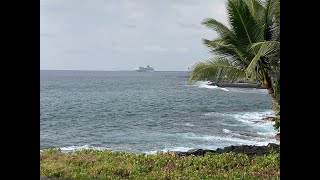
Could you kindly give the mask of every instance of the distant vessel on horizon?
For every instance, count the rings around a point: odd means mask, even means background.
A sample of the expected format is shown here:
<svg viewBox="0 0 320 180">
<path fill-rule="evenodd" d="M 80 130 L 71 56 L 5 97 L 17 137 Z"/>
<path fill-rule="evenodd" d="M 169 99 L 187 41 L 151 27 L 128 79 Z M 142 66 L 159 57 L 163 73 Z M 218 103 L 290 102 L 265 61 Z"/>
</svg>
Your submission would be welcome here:
<svg viewBox="0 0 320 180">
<path fill-rule="evenodd" d="M 138 72 L 154 72 L 155 71 L 154 68 L 153 68 L 148 65 L 147 67 L 139 67 L 135 70 Z"/>
</svg>

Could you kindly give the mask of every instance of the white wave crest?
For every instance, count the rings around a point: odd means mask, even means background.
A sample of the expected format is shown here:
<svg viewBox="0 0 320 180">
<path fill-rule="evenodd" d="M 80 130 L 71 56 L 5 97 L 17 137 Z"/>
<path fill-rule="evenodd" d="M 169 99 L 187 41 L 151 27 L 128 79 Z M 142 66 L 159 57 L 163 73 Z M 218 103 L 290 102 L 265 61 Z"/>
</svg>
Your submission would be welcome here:
<svg viewBox="0 0 320 180">
<path fill-rule="evenodd" d="M 191 149 L 194 149 L 190 147 L 184 147 L 178 146 L 176 147 L 172 147 L 166 148 L 156 151 L 157 150 L 147 151 L 146 151 L 142 153 L 149 154 L 155 154 L 159 151 L 161 152 L 176 151 L 180 151 L 185 152 Z"/>
<path fill-rule="evenodd" d="M 231 87 L 233 88 L 229 88 L 230 92 L 241 93 L 245 93 L 260 94 L 268 94 L 268 90 L 267 89 L 263 89 L 249 88 L 237 88 Z"/>
<path fill-rule="evenodd" d="M 231 116 L 229 114 L 216 112 L 211 112 L 203 114 L 206 116 L 212 116 L 216 115 L 221 116 Z"/>
<path fill-rule="evenodd" d="M 191 123 L 190 123 L 185 123 L 184 126 L 188 126 L 191 127 L 195 125 Z"/>
<path fill-rule="evenodd" d="M 223 132 L 226 133 L 231 133 L 231 130 L 226 129 L 222 129 Z"/>
<path fill-rule="evenodd" d="M 191 123 L 174 123 L 174 125 L 179 126 L 185 126 L 192 127 L 195 125 Z"/>
<path fill-rule="evenodd" d="M 257 134 L 261 135 L 261 136 L 270 138 L 274 138 L 276 134 L 276 132 L 258 132 Z"/>
<path fill-rule="evenodd" d="M 159 151 L 154 150 L 152 151 L 145 151 L 142 153 L 149 154 L 155 154 Z"/>
<path fill-rule="evenodd" d="M 250 138 L 256 140 L 265 140 L 274 139 L 276 132 L 272 130 L 273 131 L 265 132 L 244 132 L 236 131 L 232 131 L 228 129 L 222 129 L 223 132 L 232 136 L 232 137 L 243 138 Z"/>
<path fill-rule="evenodd" d="M 262 120 L 263 117 L 267 115 L 272 115 L 274 112 L 270 110 L 266 111 L 260 112 L 244 112 L 243 114 L 243 112 L 235 114 L 232 115 L 237 119 L 241 121 L 246 122 L 254 123 L 253 119 L 254 120 Z"/>
<path fill-rule="evenodd" d="M 224 88 L 220 88 L 220 89 L 226 91 L 230 91 L 228 89 Z"/>
<path fill-rule="evenodd" d="M 171 148 L 167 148 L 160 150 L 165 152 L 166 151 L 187 151 L 193 148 L 187 147 L 172 147 Z"/>
<path fill-rule="evenodd" d="M 258 132 L 262 131 L 264 133 L 268 132 L 271 133 L 275 133 L 275 132 L 272 121 L 268 121 L 262 120 L 265 116 L 270 116 L 274 115 L 274 111 L 272 110 L 265 110 L 267 111 L 251 112 L 236 112 L 224 113 L 214 112 L 210 112 L 203 114 L 206 116 L 226 116 L 233 117 L 233 119 L 242 123 L 231 124 L 227 124 L 225 123 L 221 125 L 234 126 L 251 126 L 259 131 L 256 132 Z"/>
<path fill-rule="evenodd" d="M 263 117 L 267 115 L 273 115 L 274 113 L 275 112 L 268 110 L 270 111 L 258 112 L 249 112 L 233 114 L 232 116 L 238 121 L 239 121 L 245 124 L 259 129 L 264 132 L 275 132 L 274 128 L 273 127 L 273 122 L 271 121 L 266 121 L 262 120 Z"/>
<path fill-rule="evenodd" d="M 109 148 L 101 147 L 96 147 L 88 145 L 85 145 L 81 146 L 71 146 L 58 148 L 62 151 L 65 152 L 80 151 L 78 150 L 88 149 L 101 150 L 105 150 Z"/>
<path fill-rule="evenodd" d="M 225 143 L 227 142 L 231 144 L 236 144 L 243 145 L 241 144 L 252 145 L 266 145 L 269 143 L 276 143 L 278 142 L 274 139 L 259 137 L 246 137 L 246 139 L 241 138 L 237 137 L 227 136 L 209 135 L 199 135 L 192 133 L 182 133 L 184 134 L 179 134 L 184 138 L 198 140 L 213 142 L 220 143 L 218 142 Z"/>
<path fill-rule="evenodd" d="M 198 81 L 193 85 L 198 87 L 200 88 L 215 89 L 220 89 L 224 91 L 229 91 L 229 90 L 225 88 L 221 88 L 215 85 L 209 85 L 209 81 Z"/>
</svg>

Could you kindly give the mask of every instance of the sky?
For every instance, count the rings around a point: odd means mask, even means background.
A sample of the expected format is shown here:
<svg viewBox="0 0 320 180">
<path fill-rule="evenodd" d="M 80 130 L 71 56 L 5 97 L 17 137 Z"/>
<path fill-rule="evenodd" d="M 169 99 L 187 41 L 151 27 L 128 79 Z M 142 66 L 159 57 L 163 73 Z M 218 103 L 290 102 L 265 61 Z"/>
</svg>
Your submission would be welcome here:
<svg viewBox="0 0 320 180">
<path fill-rule="evenodd" d="M 205 60 L 213 56 L 209 53 L 209 49 L 202 44 L 201 38 L 212 39 L 217 37 L 217 33 L 205 27 L 200 23 L 206 18 L 213 18 L 227 25 L 227 16 L 225 6 L 226 0 L 40 0 L 40 70 L 102 70 L 106 71 L 129 70 L 133 70 L 139 66 L 145 66 L 149 65 L 155 68 L 156 71 L 186 71 L 199 61 Z"/>
</svg>

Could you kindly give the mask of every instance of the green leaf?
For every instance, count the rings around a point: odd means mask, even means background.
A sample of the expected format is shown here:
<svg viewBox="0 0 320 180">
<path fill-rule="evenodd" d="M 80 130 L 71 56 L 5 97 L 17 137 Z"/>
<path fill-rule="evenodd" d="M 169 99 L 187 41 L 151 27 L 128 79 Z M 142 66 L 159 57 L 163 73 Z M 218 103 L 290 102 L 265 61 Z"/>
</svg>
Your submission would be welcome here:
<svg viewBox="0 0 320 180">
<path fill-rule="evenodd" d="M 240 67 L 233 64 L 229 61 L 226 59 L 221 58 L 217 58 L 215 59 L 210 59 L 204 62 L 197 63 L 192 69 L 192 70 L 189 77 L 189 81 L 200 80 L 216 79 L 220 78 L 230 80 L 235 80 L 241 78 L 246 78 L 244 70 Z"/>
<path fill-rule="evenodd" d="M 262 56 L 267 56 L 272 53 L 279 50 L 280 44 L 280 42 L 276 41 L 264 41 L 266 42 L 261 42 L 252 44 L 252 45 L 250 49 L 258 49 L 258 51 L 254 58 L 252 59 L 250 64 L 248 66 L 246 70 L 247 75 L 251 75 L 254 70 L 256 66 L 258 61 L 259 61 Z"/>
</svg>

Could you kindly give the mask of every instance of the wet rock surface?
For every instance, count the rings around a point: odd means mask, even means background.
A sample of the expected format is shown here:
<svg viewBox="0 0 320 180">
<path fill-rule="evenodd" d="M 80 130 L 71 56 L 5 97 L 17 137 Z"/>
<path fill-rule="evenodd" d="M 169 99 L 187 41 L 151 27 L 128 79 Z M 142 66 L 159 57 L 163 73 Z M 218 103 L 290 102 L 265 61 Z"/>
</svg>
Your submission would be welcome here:
<svg viewBox="0 0 320 180">
<path fill-rule="evenodd" d="M 234 146 L 230 146 L 223 148 L 219 148 L 215 150 L 194 149 L 193 149 L 186 152 L 176 151 L 174 153 L 180 156 L 188 156 L 192 155 L 197 156 L 204 156 L 204 154 L 208 152 L 217 153 L 221 154 L 222 153 L 226 153 L 233 152 L 237 154 L 238 153 L 247 154 L 248 156 L 261 155 L 269 154 L 272 148 L 276 150 L 280 148 L 280 145 L 272 143 L 270 143 L 266 146 L 263 146 L 247 145 Z"/>
</svg>

